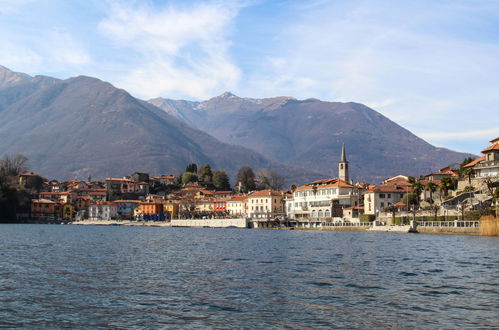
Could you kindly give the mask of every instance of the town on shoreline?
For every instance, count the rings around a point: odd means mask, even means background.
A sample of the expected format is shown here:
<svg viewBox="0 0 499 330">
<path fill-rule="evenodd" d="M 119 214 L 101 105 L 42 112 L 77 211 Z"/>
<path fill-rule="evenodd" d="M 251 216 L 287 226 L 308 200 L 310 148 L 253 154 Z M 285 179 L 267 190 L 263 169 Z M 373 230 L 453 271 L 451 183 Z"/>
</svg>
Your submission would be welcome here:
<svg viewBox="0 0 499 330">
<path fill-rule="evenodd" d="M 490 141 L 491 145 L 481 151 L 481 157 L 450 165 L 432 173 L 427 173 L 417 178 L 400 174 L 386 179 L 376 185 L 359 182 L 354 183 L 351 179 L 345 146 L 342 146 L 337 178 L 319 180 L 283 189 L 284 181 L 280 175 L 271 171 L 260 171 L 255 174 L 251 168 L 244 166 L 239 170 L 235 187 L 231 188 L 226 172 L 212 170 L 209 164 L 200 165 L 189 164 L 182 176 L 166 175 L 151 176 L 147 173 L 136 172 L 126 177 L 114 178 L 110 177 L 100 181 L 84 180 L 48 180 L 33 172 L 24 171 L 27 159 L 23 156 L 5 156 L 0 162 L 0 220 L 22 222 L 53 223 L 113 223 L 143 221 L 172 225 L 199 226 L 226 226 L 264 228 L 334 228 L 342 227 L 373 228 L 400 226 L 409 226 L 411 222 L 434 227 L 478 227 L 476 221 L 485 216 L 497 218 L 499 194 L 499 137 Z M 199 221 L 195 222 L 178 222 L 186 220 Z"/>
</svg>

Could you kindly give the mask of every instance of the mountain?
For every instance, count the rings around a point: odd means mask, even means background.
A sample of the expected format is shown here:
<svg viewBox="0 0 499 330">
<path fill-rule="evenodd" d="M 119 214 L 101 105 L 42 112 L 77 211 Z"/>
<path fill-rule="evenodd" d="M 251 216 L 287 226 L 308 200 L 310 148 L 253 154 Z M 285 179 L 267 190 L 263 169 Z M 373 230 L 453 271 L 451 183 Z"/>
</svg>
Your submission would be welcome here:
<svg viewBox="0 0 499 330">
<path fill-rule="evenodd" d="M 433 146 L 374 110 L 358 103 L 325 102 L 317 99 L 298 100 L 291 97 L 279 97 L 259 99 L 245 98 L 244 99 L 228 92 L 203 102 L 195 102 L 159 98 L 148 100 L 151 104 L 155 105 L 192 126 L 204 131 L 227 143 L 243 146 L 259 152 L 265 156 L 279 162 L 321 173 L 325 176 L 337 176 L 337 163 L 340 157 L 341 144 L 345 142 L 350 167 L 351 177 L 355 180 L 378 182 L 383 179 L 401 173 L 411 175 L 425 174 L 455 162 L 459 162 L 471 155 Z"/>
<path fill-rule="evenodd" d="M 226 171 L 233 177 L 240 166 L 249 165 L 256 169 L 274 169 L 300 181 L 310 178 L 319 178 L 316 172 L 299 170 L 276 163 L 249 149 L 220 142 L 208 134 L 191 127 L 151 104 L 133 97 L 125 91 L 95 78 L 83 76 L 62 80 L 44 76 L 33 77 L 15 73 L 2 67 L 0 71 L 1 83 L 0 94 L 0 156 L 9 153 L 23 153 L 30 159 L 31 168 L 46 177 L 62 179 L 75 178 L 83 179 L 90 175 L 95 178 L 128 175 L 137 170 L 153 174 L 182 172 L 188 163 L 210 163 L 213 168 Z"/>
<path fill-rule="evenodd" d="M 26 74 L 22 73 L 14 72 L 0 65 L 0 88 L 2 88 L 14 85 L 23 81 L 30 78 L 30 76 Z"/>
</svg>

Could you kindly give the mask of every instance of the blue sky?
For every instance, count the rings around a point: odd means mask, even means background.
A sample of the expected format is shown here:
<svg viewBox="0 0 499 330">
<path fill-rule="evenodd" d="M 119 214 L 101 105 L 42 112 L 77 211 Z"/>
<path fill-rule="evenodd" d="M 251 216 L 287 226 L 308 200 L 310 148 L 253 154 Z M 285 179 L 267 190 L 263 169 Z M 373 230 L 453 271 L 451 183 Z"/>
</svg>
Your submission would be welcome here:
<svg viewBox="0 0 499 330">
<path fill-rule="evenodd" d="M 375 1 L 283 1 L 244 0 L 238 1 L 191 1 L 0 0 L 0 64 L 13 70 L 35 75 L 41 74 L 64 78 L 84 74 L 106 80 L 140 98 L 162 97 L 201 100 L 230 91 L 240 96 L 257 98 L 283 95 L 305 98 L 313 97 L 328 101 L 353 101 L 366 104 L 435 145 L 478 154 L 492 138 L 499 136 L 499 0 L 479 1 Z"/>
</svg>

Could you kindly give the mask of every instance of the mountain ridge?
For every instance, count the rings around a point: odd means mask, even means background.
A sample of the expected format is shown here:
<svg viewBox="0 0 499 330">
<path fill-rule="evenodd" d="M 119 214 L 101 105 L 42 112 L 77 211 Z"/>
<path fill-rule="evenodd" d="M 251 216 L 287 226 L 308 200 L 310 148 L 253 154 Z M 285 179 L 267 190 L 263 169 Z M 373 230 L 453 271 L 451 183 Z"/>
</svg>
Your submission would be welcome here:
<svg viewBox="0 0 499 330">
<path fill-rule="evenodd" d="M 411 175 L 420 175 L 459 161 L 472 155 L 433 146 L 375 110 L 357 102 L 331 102 L 310 98 L 302 101 L 292 97 L 278 97 L 258 99 L 242 98 L 228 92 L 205 101 L 196 102 L 158 98 L 149 100 L 152 104 L 227 143 L 246 146 L 275 161 L 285 163 L 319 172 L 326 176 L 335 175 L 334 165 L 339 159 L 339 151 L 342 143 L 346 144 L 353 177 L 365 181 L 380 181 L 389 176 L 404 173 Z"/>
<path fill-rule="evenodd" d="M 135 98 L 124 90 L 92 77 L 80 76 L 62 80 L 49 77 L 37 76 L 0 88 L 0 114 L 3 119 L 0 123 L 0 154 L 13 153 L 23 153 L 29 157 L 33 170 L 39 171 L 42 175 L 61 179 L 95 177 L 128 175 L 135 171 L 144 171 L 153 174 L 181 172 L 189 162 L 210 163 L 213 168 L 227 171 L 233 178 L 238 168 L 245 165 L 260 169 L 275 169 L 298 177 L 318 177 L 317 173 L 295 169 L 272 161 L 249 149 L 220 142 L 208 134 L 191 127 L 147 102 Z"/>
</svg>

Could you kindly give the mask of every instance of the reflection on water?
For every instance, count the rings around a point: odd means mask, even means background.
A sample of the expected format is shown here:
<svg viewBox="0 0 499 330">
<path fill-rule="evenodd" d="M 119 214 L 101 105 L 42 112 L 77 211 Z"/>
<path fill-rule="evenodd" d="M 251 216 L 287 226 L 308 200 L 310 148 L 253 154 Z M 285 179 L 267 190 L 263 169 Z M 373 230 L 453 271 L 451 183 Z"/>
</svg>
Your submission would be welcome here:
<svg viewBox="0 0 499 330">
<path fill-rule="evenodd" d="M 413 327 L 424 328 L 490 327 L 499 326 L 499 285 L 497 274 L 499 267 L 499 239 L 487 237 L 303 231 L 73 226 L 27 225 L 0 225 L 0 327 L 42 327 L 214 327 L 221 328 L 244 327 L 292 327 Z"/>
</svg>

